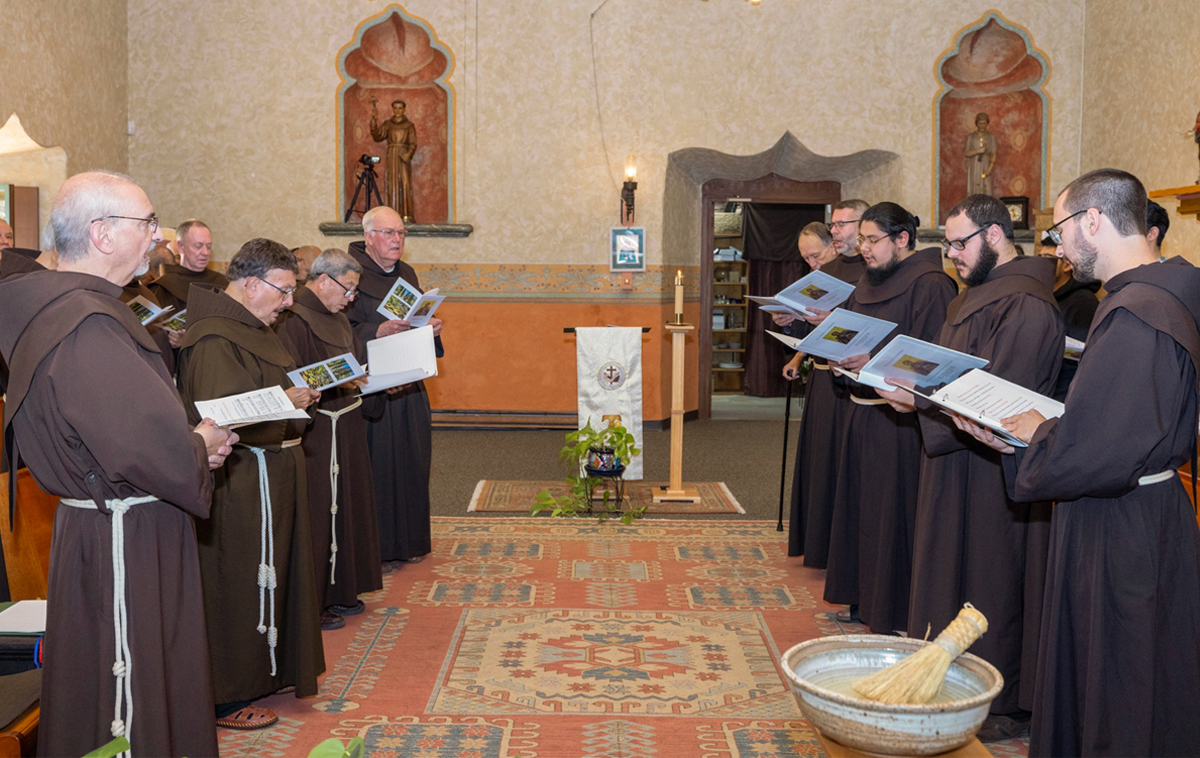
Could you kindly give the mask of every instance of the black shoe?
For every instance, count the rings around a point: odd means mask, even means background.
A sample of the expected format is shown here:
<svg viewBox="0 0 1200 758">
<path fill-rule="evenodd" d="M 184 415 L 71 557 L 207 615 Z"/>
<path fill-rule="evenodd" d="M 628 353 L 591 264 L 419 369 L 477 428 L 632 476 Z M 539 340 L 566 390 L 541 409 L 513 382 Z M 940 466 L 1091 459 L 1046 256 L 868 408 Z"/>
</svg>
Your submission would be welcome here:
<svg viewBox="0 0 1200 758">
<path fill-rule="evenodd" d="M 1025 736 L 1029 734 L 1031 723 L 1031 714 L 1024 712 L 1015 714 L 1003 715 L 990 713 L 977 733 L 977 738 L 982 742 L 987 743 L 1001 741 Z"/>
<path fill-rule="evenodd" d="M 326 610 L 337 614 L 341 616 L 351 616 L 363 613 L 365 609 L 365 605 L 363 601 L 359 600 L 353 606 L 335 605 L 329 606 Z"/>
<path fill-rule="evenodd" d="M 835 618 L 838 622 L 845 623 L 860 623 L 859 608 L 858 604 L 852 604 L 845 610 L 839 611 L 835 614 Z"/>
<path fill-rule="evenodd" d="M 345 626 L 346 622 L 344 617 L 328 609 L 322 612 L 320 617 L 321 629 L 324 631 L 339 629 Z"/>
</svg>

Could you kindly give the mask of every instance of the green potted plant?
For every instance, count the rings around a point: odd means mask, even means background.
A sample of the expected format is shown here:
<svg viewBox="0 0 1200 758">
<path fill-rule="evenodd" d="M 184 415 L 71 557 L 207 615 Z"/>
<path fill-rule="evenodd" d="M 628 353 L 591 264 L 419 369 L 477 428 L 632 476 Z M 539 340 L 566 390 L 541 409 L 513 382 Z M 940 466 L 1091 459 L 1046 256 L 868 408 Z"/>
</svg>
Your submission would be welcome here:
<svg viewBox="0 0 1200 758">
<path fill-rule="evenodd" d="M 559 452 L 560 460 L 566 465 L 569 488 L 566 494 L 556 497 L 547 490 L 539 492 L 531 509 L 532 516 L 549 510 L 551 516 L 572 517 L 594 512 L 601 521 L 618 513 L 617 504 L 606 487 L 600 500 L 601 508 L 597 511 L 593 509 L 592 494 L 606 477 L 620 477 L 629 461 L 642 451 L 635 446 L 635 438 L 624 426 L 617 424 L 595 429 L 589 420 L 583 428 L 566 434 L 564 447 Z M 645 513 L 645 506 L 620 512 L 622 523 L 631 523 Z"/>
</svg>

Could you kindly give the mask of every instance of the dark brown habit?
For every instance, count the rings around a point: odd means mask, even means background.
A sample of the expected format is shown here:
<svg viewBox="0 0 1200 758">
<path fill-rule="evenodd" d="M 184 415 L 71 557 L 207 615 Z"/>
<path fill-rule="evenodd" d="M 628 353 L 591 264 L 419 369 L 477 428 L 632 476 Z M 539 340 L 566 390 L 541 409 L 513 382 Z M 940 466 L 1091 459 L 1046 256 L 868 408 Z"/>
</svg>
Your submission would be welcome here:
<svg viewBox="0 0 1200 758">
<path fill-rule="evenodd" d="M 921 453 L 919 426 L 914 414 L 898 413 L 880 399 L 873 389 L 842 377 L 834 377 L 834 383 L 847 387 L 852 398 L 847 408 L 844 434 L 836 465 L 838 473 L 833 507 L 825 601 L 840 604 L 858 604 L 860 619 L 877 634 L 907 629 L 913 537 Z M 939 248 L 917 250 L 901 262 L 887 280 L 875 286 L 864 276 L 843 308 L 898 324 L 893 333 L 933 342 L 945 321 L 946 309 L 958 289 L 942 268 Z M 891 341 L 886 338 L 876 350 Z"/>
<path fill-rule="evenodd" d="M 12 247 L 5 251 L 6 255 L 0 256 L 0 280 L 20 274 L 44 270 L 46 269 L 33 258 L 19 253 L 15 253 Z M 9 374 L 7 362 L 0 357 L 0 395 L 6 394 Z M 6 467 L 0 467 L 0 472 L 7 470 Z"/>
<path fill-rule="evenodd" d="M 826 359 L 812 356 L 813 370 L 808 376 L 804 407 L 795 459 L 789 527 L 789 555 L 803 555 L 803 565 L 818 568 L 825 568 L 828 561 L 830 527 L 837 472 L 835 461 L 841 442 L 846 405 L 849 401 L 845 386 L 835 389 Z M 866 270 L 861 256 L 840 256 L 823 265 L 820 270 L 846 282 L 856 283 Z M 798 319 L 787 332 L 797 337 L 808 334 L 812 327 Z"/>
<path fill-rule="evenodd" d="M 192 284 L 205 284 L 223 290 L 228 284 L 228 280 L 222 273 L 208 269 L 196 272 L 177 264 L 166 264 L 163 268 L 163 275 L 147 286 L 161 307 L 173 306 L 176 314 L 188 307 L 189 289 Z"/>
<path fill-rule="evenodd" d="M 397 394 L 376 393 L 364 402 L 364 413 L 368 420 L 368 438 L 379 520 L 382 559 L 386 561 L 416 558 L 431 553 L 429 481 L 432 449 L 430 404 L 423 382 L 417 382 Z M 398 277 L 419 288 L 416 270 L 401 260 L 390 272 L 385 272 L 367 255 L 361 242 L 350 244 L 349 252 L 363 267 L 357 299 L 345 311 L 356 335 L 364 343 L 376 338 L 376 329 L 386 320 L 377 310 Z M 439 357 L 442 353 L 439 337 L 436 341 Z"/>
<path fill-rule="evenodd" d="M 128 615 L 134 711 L 130 738 L 134 755 L 217 756 L 217 747 L 194 520 L 208 516 L 213 485 L 203 439 L 190 431 L 186 415 L 154 345 L 129 309 L 118 301 L 120 288 L 92 275 L 63 272 L 36 272 L 0 282 L 0 350 L 11 362 L 13 373 L 6 412 L 23 458 L 40 488 L 59 497 L 105 500 L 150 495 L 160 500 L 132 506 L 123 517 Z M 78 756 L 110 741 L 115 697 L 111 511 L 58 506 L 50 560 L 39 755 Z"/>
<path fill-rule="evenodd" d="M 171 346 L 167 334 L 159 325 L 163 321 L 170 318 L 170 314 L 161 316 L 158 321 L 145 325 L 147 330 L 159 349 L 163 360 L 169 374 L 174 377 L 176 369 L 175 349 Z M 162 307 L 156 296 L 136 278 L 122 288 L 121 301 L 127 303 L 140 296 L 161 307 Z"/>
<path fill-rule="evenodd" d="M 910 636 L 924 637 L 927 629 L 944 630 L 967 601 L 975 605 L 988 619 L 988 632 L 971 646 L 971 652 L 996 666 L 1004 677 L 1004 689 L 991 705 L 993 714 L 1011 714 L 1032 708 L 1033 684 L 1049 534 L 1051 503 L 1016 503 L 1006 496 L 1000 454 L 957 429 L 941 410 L 925 401 L 917 404 L 925 454 L 921 469 L 908 630 Z M 1043 258 L 1019 257 L 994 269 L 982 284 L 966 289 L 950 304 L 937 344 L 989 360 L 986 371 L 1047 396 L 1052 392 L 1062 359 L 1065 328 L 1053 297 L 1054 263 Z"/>
<path fill-rule="evenodd" d="M 338 490 L 335 501 L 330 473 L 333 419 L 321 411 L 337 413 L 357 403 L 356 390 L 344 385 L 323 391 L 312 426 L 304 434 L 302 447 L 307 465 L 307 488 L 317 581 L 322 593 L 322 608 L 332 605 L 355 606 L 358 595 L 382 588 L 379 536 L 365 421 L 359 407 L 341 414 L 337 419 L 338 467 Z M 344 313 L 331 314 L 314 292 L 303 286 L 295 294 L 294 303 L 277 321 L 274 328 L 299 367 L 348 353 L 365 363 L 365 348 L 358 342 Z M 332 528 L 336 522 L 336 562 L 332 576 L 330 570 Z M 337 510 L 331 521 L 331 504 L 337 502 Z"/>
<path fill-rule="evenodd" d="M 1098 292 L 1101 286 L 1099 282 L 1079 282 L 1073 278 L 1054 291 L 1054 296 L 1066 324 L 1067 336 L 1085 342 L 1099 303 Z M 1055 400 L 1064 401 L 1071 382 L 1078 367 L 1078 362 L 1073 360 L 1064 360 L 1053 395 Z"/>
<path fill-rule="evenodd" d="M 1037 756 L 1176 756 L 1196 754 L 1200 741 L 1200 534 L 1186 490 L 1176 475 L 1157 483 L 1139 484 L 1139 477 L 1173 471 L 1190 459 L 1196 446 L 1197 368 L 1200 363 L 1200 271 L 1179 257 L 1126 271 L 1105 282 L 1108 294 L 1097 313 L 1061 418 L 1041 423 L 1028 446 L 1003 459 L 1009 494 L 1015 501 L 1055 500 L 1034 702 L 1030 755 Z"/>
<path fill-rule="evenodd" d="M 283 447 L 285 442 L 299 439 L 307 422 L 291 420 L 261 423 L 239 428 L 240 441 L 217 474 L 211 517 L 197 528 L 216 702 L 220 704 L 253 700 L 294 684 L 298 698 L 317 694 L 317 676 L 325 670 L 319 622 L 318 592 L 314 573 L 303 455 L 299 445 Z M 287 373 L 297 367 L 275 333 L 225 292 L 199 284 L 190 291 L 188 327 L 179 359 L 178 387 L 191 420 L 201 421 L 193 401 L 229 396 L 272 386 L 291 387 Z M 268 474 L 274 542 L 274 564 L 278 584 L 275 595 L 275 623 L 278 629 L 277 676 L 271 677 L 268 635 L 258 633 L 260 600 L 257 582 L 260 560 L 262 522 L 258 459 L 248 446 L 264 449 Z M 269 626 L 269 593 L 262 623 Z"/>
</svg>

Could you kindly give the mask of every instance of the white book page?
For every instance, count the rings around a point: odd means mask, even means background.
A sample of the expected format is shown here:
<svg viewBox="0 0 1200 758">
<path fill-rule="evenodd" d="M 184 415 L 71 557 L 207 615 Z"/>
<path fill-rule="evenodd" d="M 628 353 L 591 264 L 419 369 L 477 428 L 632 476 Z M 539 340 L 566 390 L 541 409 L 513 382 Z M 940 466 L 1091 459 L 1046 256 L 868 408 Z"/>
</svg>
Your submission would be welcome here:
<svg viewBox="0 0 1200 758">
<path fill-rule="evenodd" d="M 287 374 L 295 387 L 305 387 L 319 391 L 339 386 L 363 376 L 366 371 L 350 352 L 329 359 L 302 367 Z"/>
<path fill-rule="evenodd" d="M 816 314 L 805 309 L 796 308 L 783 303 L 775 298 L 759 296 L 747 296 L 748 299 L 759 304 L 760 310 L 771 313 L 784 313 L 801 318 L 807 315 L 811 316 Z"/>
<path fill-rule="evenodd" d="M 367 342 L 368 361 L 371 371 L 366 385 L 360 388 L 360 394 L 367 394 L 437 376 L 436 352 L 432 326 L 424 326 Z"/>
<path fill-rule="evenodd" d="M 1065 338 L 1064 357 L 1066 360 L 1070 360 L 1078 362 L 1081 358 L 1086 343 L 1068 336 Z"/>
<path fill-rule="evenodd" d="M 47 600 L 23 600 L 18 601 L 8 608 L 0 612 L 0 634 L 42 634 L 46 628 L 46 618 Z"/>
<path fill-rule="evenodd" d="M 410 313 L 407 319 L 412 327 L 416 328 L 428 325 L 430 320 L 437 309 L 445 298 L 437 294 L 438 290 L 436 288 L 421 296 Z"/>
<path fill-rule="evenodd" d="M 143 326 L 148 324 L 164 314 L 173 310 L 173 306 L 169 306 L 165 309 L 155 304 L 142 296 L 138 296 L 127 302 L 127 305 L 133 312 Z"/>
<path fill-rule="evenodd" d="M 273 386 L 268 388 L 206 401 L 196 401 L 195 405 L 201 417 L 213 419 L 218 425 L 234 428 L 268 421 L 309 418 L 305 412 L 295 408 L 282 387 Z"/>
<path fill-rule="evenodd" d="M 1025 443 L 1011 436 L 1002 426 L 1001 420 L 1028 410 L 1036 410 L 1047 419 L 1061 416 L 1065 408 L 1065 404 L 978 369 L 974 369 L 930 396 L 931 400 L 941 406 L 973 419 L 993 430 L 1011 444 L 1024 447 Z"/>
<path fill-rule="evenodd" d="M 388 294 L 376 310 L 390 320 L 406 319 L 416 306 L 422 294 L 420 290 L 406 281 L 398 278 Z"/>
<path fill-rule="evenodd" d="M 938 386 L 951 382 L 971 369 L 980 368 L 988 364 L 987 360 L 905 335 L 899 335 L 880 351 L 862 368 L 858 381 L 873 387 L 888 390 L 892 388 L 887 380 L 905 380 L 917 386 Z"/>
<path fill-rule="evenodd" d="M 775 299 L 781 303 L 797 310 L 807 311 L 814 308 L 829 311 L 847 300 L 856 287 L 818 270 L 812 272 L 776 294 Z"/>
<path fill-rule="evenodd" d="M 178 332 L 183 332 L 186 328 L 187 309 L 177 313 L 163 323 L 162 327 L 168 330 Z"/>
<path fill-rule="evenodd" d="M 805 338 L 798 343 L 797 350 L 832 361 L 840 361 L 855 355 L 868 354 L 896 328 L 895 323 L 840 309 L 835 310 Z"/>
<path fill-rule="evenodd" d="M 800 350 L 799 346 L 801 339 L 780 333 L 767 330 L 763 330 L 769 335 L 775 338 L 793 350 Z"/>
</svg>

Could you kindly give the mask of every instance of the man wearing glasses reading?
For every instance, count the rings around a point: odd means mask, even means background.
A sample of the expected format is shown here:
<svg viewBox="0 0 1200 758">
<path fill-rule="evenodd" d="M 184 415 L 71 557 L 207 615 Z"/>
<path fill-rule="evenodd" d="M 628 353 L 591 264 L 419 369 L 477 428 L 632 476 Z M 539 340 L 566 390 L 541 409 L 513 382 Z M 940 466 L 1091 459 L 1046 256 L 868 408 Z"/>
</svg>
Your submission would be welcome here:
<svg viewBox="0 0 1200 758">
<path fill-rule="evenodd" d="M 315 567 L 321 600 L 323 630 L 344 627 L 344 616 L 359 614 L 366 608 L 357 595 L 382 588 L 377 517 L 364 418 L 354 382 L 322 390 L 313 423 L 303 436 Z M 296 292 L 293 304 L 282 313 L 274 328 L 299 366 L 306 366 L 350 353 L 361 363 L 366 363 L 365 346 L 354 334 L 344 311 L 357 295 L 362 267 L 351 255 L 338 249 L 330 249 L 320 253 L 313 262 L 307 283 Z"/>
<path fill-rule="evenodd" d="M 380 552 L 386 571 L 393 570 L 403 562 L 416 562 L 431 551 L 429 483 L 432 449 L 430 404 L 423 383 L 419 382 L 376 394 L 364 401 L 364 413 L 368 420 L 368 436 L 381 541 Z M 364 241 L 350 244 L 350 253 L 362 267 L 359 294 L 346 312 L 356 335 L 363 342 L 411 329 L 407 321 L 386 318 L 377 310 L 399 277 L 419 290 L 419 283 L 415 270 L 401 259 L 407 233 L 404 224 L 396 210 L 378 205 L 363 216 Z M 431 318 L 438 356 L 442 356 L 441 319 Z"/>
<path fill-rule="evenodd" d="M 959 431 L 938 407 L 903 388 L 879 393 L 902 412 L 918 409 L 923 447 L 914 544 L 909 634 L 921 638 L 927 628 L 944 629 L 968 601 L 988 617 L 989 632 L 972 646 L 972 652 L 998 667 L 1006 685 L 991 706 L 991 714 L 978 734 L 982 741 L 1008 739 L 1029 731 L 1032 690 L 1049 534 L 1050 502 L 1015 502 L 1006 496 L 1000 454 Z M 1012 219 L 1001 200 L 977 193 L 966 198 L 951 210 L 946 221 L 946 250 L 966 288 L 950 304 L 936 343 L 989 360 L 987 372 L 1043 394 L 1052 393 L 1063 356 L 1065 327 L 1053 297 L 1054 265 L 1043 258 L 1019 256 L 1013 241 Z M 926 396 L 938 387 L 923 387 Z"/>
<path fill-rule="evenodd" d="M 1176 470 L 1193 457 L 1196 443 L 1197 383 L 1200 360 L 1200 271 L 1179 257 L 1156 264 L 1157 251 L 1146 235 L 1146 190 L 1136 177 L 1116 169 L 1100 169 L 1077 178 L 1057 197 L 1050 237 L 1073 266 L 1076 278 L 1103 280 L 1108 293 L 1098 310 L 1061 418 L 1046 419 L 1032 410 L 1002 420 L 1006 429 L 1029 446 L 1014 449 L 981 427 L 956 416 L 955 425 L 1002 453 L 1008 495 L 1016 501 L 1054 500 L 1046 596 L 1035 685 L 1030 755 L 1190 755 L 1200 743 L 1200 538 L 1192 505 Z"/>
</svg>

